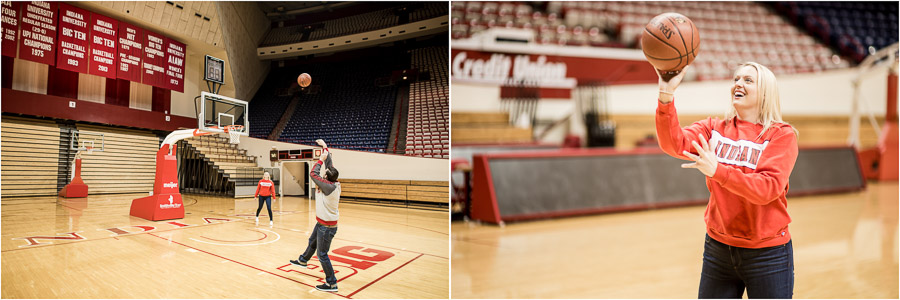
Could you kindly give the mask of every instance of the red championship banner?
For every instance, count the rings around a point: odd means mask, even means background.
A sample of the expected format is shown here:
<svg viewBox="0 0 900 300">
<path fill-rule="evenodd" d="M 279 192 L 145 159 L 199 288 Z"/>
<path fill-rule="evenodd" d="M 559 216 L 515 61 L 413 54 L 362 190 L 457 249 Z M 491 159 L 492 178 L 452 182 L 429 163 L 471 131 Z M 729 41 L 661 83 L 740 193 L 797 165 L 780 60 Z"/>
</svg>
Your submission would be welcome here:
<svg viewBox="0 0 900 300">
<path fill-rule="evenodd" d="M 92 13 L 90 24 L 90 41 L 91 39 L 90 65 L 89 74 L 115 79 L 117 66 L 116 65 L 117 60 L 116 56 L 117 50 L 117 32 L 119 21 L 96 13 Z"/>
<path fill-rule="evenodd" d="M 166 54 L 164 49 L 166 37 L 145 29 L 145 39 L 144 52 L 142 66 L 142 83 L 162 88 L 168 88 L 165 77 Z"/>
<path fill-rule="evenodd" d="M 170 38 L 166 38 L 166 45 L 165 47 L 167 56 L 165 72 L 166 86 L 168 89 L 179 92 L 184 92 L 184 71 L 186 52 L 186 45 Z"/>
<path fill-rule="evenodd" d="M 55 61 L 55 48 L 57 33 L 57 20 L 58 2 L 30 1 L 32 2 L 25 2 L 21 11 L 21 31 L 19 53 L 19 58 L 49 65 L 53 65 Z"/>
<path fill-rule="evenodd" d="M 144 42 L 144 30 L 140 28 L 125 22 L 119 22 L 118 31 L 118 43 L 117 78 L 140 83 L 141 82 L 143 50 Z"/>
<path fill-rule="evenodd" d="M 82 73 L 87 73 L 88 69 L 88 51 L 89 47 L 88 38 L 88 22 L 90 19 L 90 12 L 64 3 L 59 3 L 59 33 L 57 47 L 57 57 L 56 64 L 57 68 Z"/>
<path fill-rule="evenodd" d="M 2 56 L 16 57 L 16 41 L 19 39 L 20 15 L 21 2 L 7 1 L 2 1 Z"/>
</svg>

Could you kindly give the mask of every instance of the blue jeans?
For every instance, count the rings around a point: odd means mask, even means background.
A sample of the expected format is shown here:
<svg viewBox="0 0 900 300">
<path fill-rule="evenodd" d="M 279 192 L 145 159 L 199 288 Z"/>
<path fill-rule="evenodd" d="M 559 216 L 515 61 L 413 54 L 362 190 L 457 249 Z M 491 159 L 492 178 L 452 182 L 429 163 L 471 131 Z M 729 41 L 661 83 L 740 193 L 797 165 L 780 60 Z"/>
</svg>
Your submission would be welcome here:
<svg viewBox="0 0 900 300">
<path fill-rule="evenodd" d="M 326 283 L 333 287 L 337 282 L 333 268 L 327 253 L 329 251 L 332 240 L 336 233 L 338 227 L 327 227 L 317 222 L 309 238 L 309 242 L 308 247 L 305 251 L 299 258 L 300 261 L 306 263 L 311 259 L 314 253 L 318 256 L 318 259 L 326 275 Z"/>
<path fill-rule="evenodd" d="M 260 196 L 258 197 L 259 201 L 258 208 L 256 213 L 256 217 L 258 217 L 263 206 L 263 203 L 265 203 L 267 208 L 269 217 L 272 222 L 273 218 L 271 207 L 271 201 L 272 197 L 270 196 Z"/>
<path fill-rule="evenodd" d="M 712 298 L 741 298 L 746 287 L 748 298 L 792 299 L 794 283 L 794 268 L 792 242 L 777 246 L 755 249 L 735 247 L 724 244 L 706 235 L 700 284 L 699 289 L 699 298 L 703 299 Z"/>
</svg>

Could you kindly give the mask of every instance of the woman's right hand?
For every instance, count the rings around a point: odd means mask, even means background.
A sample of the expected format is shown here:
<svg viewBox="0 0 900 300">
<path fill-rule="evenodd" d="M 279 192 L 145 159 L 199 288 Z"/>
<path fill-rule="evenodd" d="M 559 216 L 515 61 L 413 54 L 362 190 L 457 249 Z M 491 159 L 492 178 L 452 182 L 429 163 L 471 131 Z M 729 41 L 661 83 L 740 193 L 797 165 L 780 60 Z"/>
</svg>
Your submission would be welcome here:
<svg viewBox="0 0 900 300">
<path fill-rule="evenodd" d="M 675 91 L 680 84 L 684 77 L 687 71 L 690 66 L 686 66 L 676 75 L 668 79 L 668 81 L 664 80 L 664 76 L 669 77 L 664 75 L 663 71 L 656 69 L 659 80 L 658 82 L 659 86 L 659 101 L 663 103 L 668 103 L 672 101 Z"/>
</svg>

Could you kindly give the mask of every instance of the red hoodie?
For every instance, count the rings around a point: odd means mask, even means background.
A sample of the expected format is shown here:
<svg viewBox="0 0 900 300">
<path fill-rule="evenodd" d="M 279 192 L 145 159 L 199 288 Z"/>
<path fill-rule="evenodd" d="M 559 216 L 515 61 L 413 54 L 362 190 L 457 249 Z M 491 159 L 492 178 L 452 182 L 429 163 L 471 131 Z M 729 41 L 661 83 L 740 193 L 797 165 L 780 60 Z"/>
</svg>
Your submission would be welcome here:
<svg viewBox="0 0 900 300">
<path fill-rule="evenodd" d="M 255 195 L 255 197 L 262 196 L 272 196 L 274 201 L 275 199 L 274 183 L 272 181 L 263 179 L 259 181 Z"/>
<path fill-rule="evenodd" d="M 702 133 L 717 156 L 718 163 L 714 176 L 706 178 L 706 184 L 711 194 L 705 215 L 708 236 L 728 245 L 745 248 L 761 248 L 782 245 L 791 240 L 788 225 L 791 220 L 787 212 L 786 194 L 789 186 L 788 182 L 798 154 L 797 139 L 791 126 L 783 123 L 774 124 L 759 138 L 763 125 L 751 123 L 734 118 L 727 120 L 707 118 L 684 128 L 680 127 L 673 101 L 666 104 L 659 102 L 656 117 L 656 126 L 660 146 L 664 152 L 674 157 L 687 160 L 682 151 L 698 154 L 690 142 L 697 141 L 700 145 L 698 134 Z"/>
</svg>

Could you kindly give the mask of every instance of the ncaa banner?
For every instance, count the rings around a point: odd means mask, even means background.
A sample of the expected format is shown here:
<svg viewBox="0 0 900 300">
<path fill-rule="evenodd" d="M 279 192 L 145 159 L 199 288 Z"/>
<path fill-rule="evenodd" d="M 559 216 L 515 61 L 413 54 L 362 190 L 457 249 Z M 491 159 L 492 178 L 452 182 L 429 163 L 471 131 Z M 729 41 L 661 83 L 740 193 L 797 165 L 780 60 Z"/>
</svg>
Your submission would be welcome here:
<svg viewBox="0 0 900 300">
<path fill-rule="evenodd" d="M 16 57 L 16 52 L 17 46 L 16 42 L 19 38 L 20 10 L 22 2 L 2 1 L 2 56 Z"/>
</svg>

